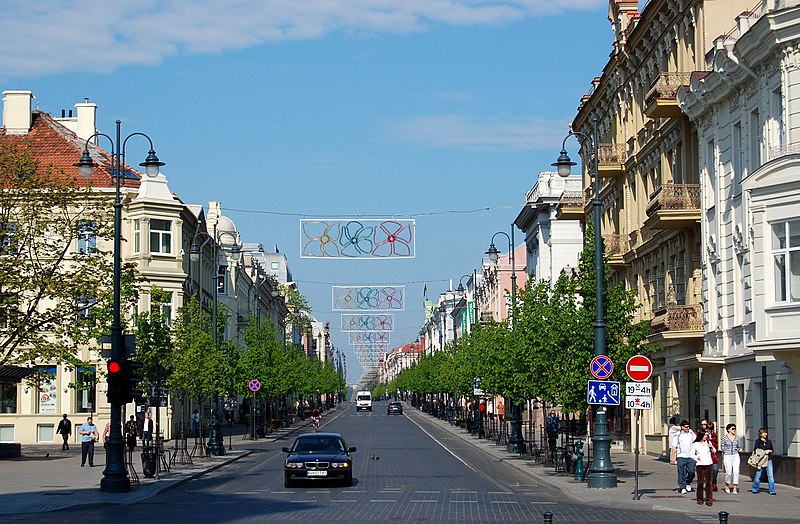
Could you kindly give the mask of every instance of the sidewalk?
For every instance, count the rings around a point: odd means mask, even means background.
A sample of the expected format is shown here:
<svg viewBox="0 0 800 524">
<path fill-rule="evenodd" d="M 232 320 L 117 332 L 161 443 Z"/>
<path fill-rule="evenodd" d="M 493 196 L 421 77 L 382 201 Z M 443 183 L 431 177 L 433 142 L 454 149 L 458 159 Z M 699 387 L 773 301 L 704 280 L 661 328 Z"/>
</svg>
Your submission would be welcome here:
<svg viewBox="0 0 800 524">
<path fill-rule="evenodd" d="M 102 445 L 95 446 L 95 467 L 80 467 L 81 450 L 79 444 L 71 444 L 69 451 L 61 451 L 61 444 L 23 445 L 21 458 L 0 460 L 0 516 L 39 512 L 48 512 L 68 508 L 131 503 L 139 502 L 176 487 L 246 456 L 253 451 L 282 439 L 291 439 L 293 435 L 310 425 L 310 421 L 297 421 L 289 428 L 278 428 L 264 438 L 253 441 L 242 439 L 244 426 L 235 426 L 232 440 L 233 450 L 228 452 L 229 439 L 227 427 L 223 427 L 223 438 L 227 454 L 217 457 L 191 457 L 193 465 L 176 464 L 169 472 L 159 472 L 159 479 L 148 479 L 143 476 L 139 448 L 134 453 L 134 466 L 139 477 L 139 484 L 131 482 L 131 490 L 127 493 L 102 493 L 99 488 L 105 463 L 105 452 Z M 190 439 L 188 449 L 192 449 L 194 439 Z M 171 449 L 173 444 L 168 442 L 165 449 Z"/>
<path fill-rule="evenodd" d="M 724 484 L 724 473 L 720 471 L 718 492 L 714 493 L 714 503 L 712 507 L 696 505 L 696 491 L 683 495 L 678 492 L 676 467 L 650 456 L 639 455 L 639 488 L 640 500 L 633 500 L 635 488 L 634 467 L 634 454 L 618 449 L 611 449 L 611 456 L 618 480 L 618 487 L 608 489 L 588 489 L 586 482 L 576 481 L 573 474 L 555 473 L 554 467 L 533 463 L 530 456 L 506 453 L 504 446 L 496 446 L 494 442 L 472 436 L 464 430 L 406 405 L 406 414 L 420 422 L 437 425 L 499 460 L 511 464 L 526 473 L 560 489 L 565 494 L 582 503 L 609 507 L 683 512 L 695 516 L 704 515 L 715 516 L 721 511 L 727 511 L 732 521 L 739 522 L 741 517 L 759 518 L 768 517 L 797 519 L 800 500 L 800 489 L 780 484 L 776 485 L 777 496 L 769 496 L 766 482 L 762 482 L 760 494 L 751 494 L 750 489 L 752 478 L 748 475 L 740 476 L 740 494 L 727 494 L 721 489 Z"/>
</svg>

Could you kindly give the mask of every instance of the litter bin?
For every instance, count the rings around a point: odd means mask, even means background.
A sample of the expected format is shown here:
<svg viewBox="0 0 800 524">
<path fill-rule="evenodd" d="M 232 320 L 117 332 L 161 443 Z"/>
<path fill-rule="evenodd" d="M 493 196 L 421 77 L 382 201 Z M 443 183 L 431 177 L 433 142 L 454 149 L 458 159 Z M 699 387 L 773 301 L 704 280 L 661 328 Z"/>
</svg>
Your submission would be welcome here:
<svg viewBox="0 0 800 524">
<path fill-rule="evenodd" d="M 142 467 L 143 475 L 147 478 L 153 478 L 156 473 L 157 461 L 156 454 L 154 446 L 148 446 L 142 448 Z"/>
</svg>

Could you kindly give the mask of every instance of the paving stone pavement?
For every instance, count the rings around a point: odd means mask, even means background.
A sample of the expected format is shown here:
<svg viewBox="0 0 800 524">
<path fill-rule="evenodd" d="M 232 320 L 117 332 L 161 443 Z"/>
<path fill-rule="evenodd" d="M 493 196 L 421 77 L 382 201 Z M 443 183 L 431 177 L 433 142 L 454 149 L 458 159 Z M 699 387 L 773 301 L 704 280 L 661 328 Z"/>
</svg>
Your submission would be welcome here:
<svg viewBox="0 0 800 524">
<path fill-rule="evenodd" d="M 243 426 L 232 441 L 234 449 L 219 457 L 192 457 L 193 465 L 179 465 L 159 474 L 160 479 L 146 479 L 141 474 L 141 462 L 135 464 L 141 482 L 132 485 L 130 493 L 103 493 L 99 489 L 105 458 L 102 446 L 96 447 L 95 468 L 80 468 L 80 447 L 75 445 L 67 452 L 60 451 L 60 444 L 23 446 L 23 458 L 0 460 L 0 516 L 53 511 L 65 508 L 135 503 L 155 496 L 248 455 L 254 450 L 268 447 L 281 440 L 290 441 L 294 433 L 306 430 L 310 424 L 306 421 L 276 430 L 265 438 L 256 441 L 242 440 Z M 575 481 L 573 475 L 555 472 L 553 467 L 533 463 L 531 456 L 506 453 L 505 447 L 473 436 L 462 429 L 406 406 L 406 414 L 422 425 L 436 426 L 482 450 L 489 459 L 505 462 L 556 487 L 575 502 L 617 508 L 674 511 L 707 516 L 708 522 L 717 522 L 718 511 L 728 511 L 731 522 L 740 522 L 747 518 L 771 517 L 800 520 L 800 489 L 777 484 L 777 496 L 769 496 L 766 492 L 751 494 L 749 490 L 751 477 L 742 475 L 741 493 L 737 495 L 717 491 L 713 507 L 695 505 L 695 491 L 683 496 L 677 491 L 675 467 L 653 457 L 640 455 L 639 476 L 640 500 L 634 500 L 634 455 L 612 448 L 612 459 L 618 478 L 618 487 L 610 489 L 589 489 L 585 482 Z M 338 409 L 347 409 L 350 405 L 345 404 Z M 226 448 L 229 441 L 225 432 Z"/>
<path fill-rule="evenodd" d="M 588 504 L 631 509 L 648 509 L 691 513 L 694 519 L 698 513 L 708 514 L 709 522 L 718 522 L 718 511 L 728 511 L 730 522 L 740 522 L 744 519 L 770 517 L 790 519 L 800 523 L 800 489 L 780 484 L 776 485 L 777 496 L 771 496 L 767 493 L 765 481 L 761 484 L 762 491 L 756 495 L 749 492 L 752 479 L 749 475 L 741 475 L 740 494 L 725 494 L 721 487 L 714 495 L 714 503 L 712 507 L 696 505 L 696 491 L 682 495 L 678 492 L 676 467 L 655 457 L 643 455 L 639 456 L 639 500 L 634 500 L 634 454 L 618 449 L 612 449 L 611 457 L 618 479 L 618 487 L 609 489 L 589 489 L 586 483 L 575 480 L 572 474 L 556 473 L 553 467 L 535 463 L 529 455 L 520 455 L 507 453 L 504 446 L 471 435 L 463 429 L 451 425 L 447 422 L 423 413 L 408 406 L 405 413 L 426 424 L 435 425 L 478 447 L 495 459 L 510 463 L 519 469 L 556 487 L 576 501 Z M 720 486 L 724 485 L 724 473 L 720 472 Z"/>
</svg>

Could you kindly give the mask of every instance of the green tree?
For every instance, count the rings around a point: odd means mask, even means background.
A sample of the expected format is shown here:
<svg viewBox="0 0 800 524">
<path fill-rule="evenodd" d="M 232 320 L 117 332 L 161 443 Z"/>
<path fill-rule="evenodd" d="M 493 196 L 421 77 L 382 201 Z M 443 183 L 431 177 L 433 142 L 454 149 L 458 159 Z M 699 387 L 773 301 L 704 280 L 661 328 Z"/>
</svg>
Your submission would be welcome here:
<svg viewBox="0 0 800 524">
<path fill-rule="evenodd" d="M 174 349 L 168 362 L 171 371 L 166 384 L 176 390 L 183 391 L 192 396 L 200 403 L 213 394 L 225 391 L 228 385 L 226 378 L 229 362 L 227 353 L 232 350 L 230 341 L 224 341 L 224 330 L 227 313 L 224 307 L 219 308 L 217 320 L 217 344 L 214 344 L 212 316 L 209 312 L 201 308 L 197 301 L 193 300 L 180 308 L 173 326 Z"/>
<path fill-rule="evenodd" d="M 158 380 L 166 380 L 172 371 L 173 351 L 172 333 L 169 324 L 169 319 L 164 313 L 163 306 L 171 302 L 170 294 L 158 286 L 154 286 L 149 290 L 151 307 L 149 311 L 140 313 L 134 317 L 134 322 L 136 341 L 136 360 L 142 362 L 145 380 L 141 383 L 142 391 L 147 391 L 148 387 L 155 385 Z"/>
<path fill-rule="evenodd" d="M 76 324 L 82 324 L 111 297 L 113 261 L 101 247 L 110 244 L 113 238 L 113 212 L 110 198 L 88 187 L 79 187 L 61 171 L 37 163 L 30 148 L 2 143 L 0 148 L 0 244 L 0 321 L 4 328 L 0 334 L 0 365 L 42 361 L 76 364 L 76 344 L 92 337 L 95 333 L 88 327 L 81 331 L 75 329 Z"/>
</svg>

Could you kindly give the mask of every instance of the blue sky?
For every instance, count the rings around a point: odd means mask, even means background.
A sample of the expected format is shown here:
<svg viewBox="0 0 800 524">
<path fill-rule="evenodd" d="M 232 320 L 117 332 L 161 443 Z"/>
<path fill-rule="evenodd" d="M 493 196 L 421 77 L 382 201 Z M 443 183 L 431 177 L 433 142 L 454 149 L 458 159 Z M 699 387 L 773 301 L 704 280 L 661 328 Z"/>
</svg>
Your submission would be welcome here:
<svg viewBox="0 0 800 524">
<path fill-rule="evenodd" d="M 142 131 L 152 138 L 172 190 L 189 204 L 219 200 L 246 242 L 258 242 L 286 253 L 296 280 L 318 319 L 339 326 L 339 314 L 331 311 L 331 285 L 405 284 L 407 295 L 406 312 L 397 314 L 392 346 L 414 341 L 423 322 L 422 289 L 425 281 L 432 299 L 479 265 L 493 232 L 508 231 L 537 175 L 554 161 L 579 102 L 607 61 L 613 39 L 605 0 L 225 0 L 142 1 L 5 0 L 0 16 L 0 90 L 33 90 L 39 109 L 58 115 L 86 97 L 98 105 L 98 128 L 112 134 L 115 119 L 123 120 L 123 133 Z M 384 215 L 416 218 L 417 256 L 412 260 L 313 260 L 300 258 L 299 219 L 332 216 Z M 347 354 L 348 381 L 356 381 L 362 371 L 345 335 L 334 329 L 333 343 Z M 129 161 L 147 154 L 133 143 L 129 147 Z"/>
</svg>

